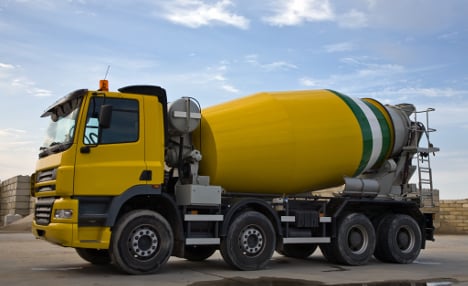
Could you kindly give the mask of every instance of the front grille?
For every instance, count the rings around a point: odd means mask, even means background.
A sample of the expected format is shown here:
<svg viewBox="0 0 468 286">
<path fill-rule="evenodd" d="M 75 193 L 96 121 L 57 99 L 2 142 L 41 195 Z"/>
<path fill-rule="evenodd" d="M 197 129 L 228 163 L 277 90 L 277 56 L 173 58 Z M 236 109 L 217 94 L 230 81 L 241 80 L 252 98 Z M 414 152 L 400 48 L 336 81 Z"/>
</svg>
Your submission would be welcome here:
<svg viewBox="0 0 468 286">
<path fill-rule="evenodd" d="M 45 226 L 49 224 L 51 219 L 53 205 L 55 200 L 55 198 L 39 198 L 36 203 L 35 208 L 35 218 L 36 224 Z"/>
<path fill-rule="evenodd" d="M 35 176 L 35 182 L 38 183 L 43 183 L 38 186 L 36 186 L 35 191 L 37 192 L 41 192 L 54 191 L 56 188 L 55 183 L 57 170 L 55 167 L 54 169 L 50 169 L 37 172 Z"/>
<path fill-rule="evenodd" d="M 36 177 L 36 182 L 38 182 L 51 181 L 56 179 L 56 169 L 54 168 L 55 169 L 51 169 L 37 172 Z"/>
</svg>

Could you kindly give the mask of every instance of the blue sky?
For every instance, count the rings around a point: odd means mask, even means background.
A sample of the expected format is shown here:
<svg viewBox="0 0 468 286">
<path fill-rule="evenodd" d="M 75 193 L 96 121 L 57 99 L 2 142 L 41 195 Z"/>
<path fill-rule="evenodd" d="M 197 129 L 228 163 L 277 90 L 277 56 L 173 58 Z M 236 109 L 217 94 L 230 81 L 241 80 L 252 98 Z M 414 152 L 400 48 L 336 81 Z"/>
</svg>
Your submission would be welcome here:
<svg viewBox="0 0 468 286">
<path fill-rule="evenodd" d="M 184 96 L 195 96 L 204 107 L 260 91 L 315 89 L 330 88 L 355 97 L 372 97 L 389 104 L 408 102 L 415 104 L 420 111 L 433 106 L 436 110 L 431 117 L 431 127 L 438 129 L 431 139 L 441 150 L 432 161 L 435 187 L 439 188 L 443 199 L 468 198 L 468 190 L 464 180 L 468 174 L 468 67 L 468 19 L 468 1 L 458 0 L 346 0 L 308 0 L 272 1 L 222 0 L 209 1 L 193 0 L 160 1 L 156 0 L 115 1 L 93 0 L 0 0 L 0 180 L 17 175 L 32 173 L 47 122 L 38 118 L 46 107 L 65 94 L 79 88 L 95 89 L 110 64 L 109 80 L 111 89 L 134 84 L 157 84 L 167 89 L 169 101 Z"/>
</svg>

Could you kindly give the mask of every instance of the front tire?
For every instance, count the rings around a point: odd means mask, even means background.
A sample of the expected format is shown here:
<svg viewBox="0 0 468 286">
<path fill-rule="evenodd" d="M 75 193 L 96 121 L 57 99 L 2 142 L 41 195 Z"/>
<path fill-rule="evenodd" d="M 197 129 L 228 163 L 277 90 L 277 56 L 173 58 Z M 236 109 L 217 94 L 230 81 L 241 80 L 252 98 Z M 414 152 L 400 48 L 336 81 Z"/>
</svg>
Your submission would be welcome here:
<svg viewBox="0 0 468 286">
<path fill-rule="evenodd" d="M 272 225 L 265 215 L 255 211 L 248 211 L 237 216 L 231 223 L 226 237 L 221 241 L 220 250 L 222 256 L 226 263 L 240 270 L 254 270 L 263 269 L 267 264 L 271 258 L 274 252 L 276 244 L 276 235 Z"/>
<path fill-rule="evenodd" d="M 110 252 L 113 261 L 119 269 L 129 274 L 149 274 L 157 272 L 161 266 L 165 264 L 171 255 L 173 247 L 173 235 L 172 230 L 167 220 L 158 213 L 147 210 L 134 210 L 124 215 L 118 222 L 112 234 Z"/>
<path fill-rule="evenodd" d="M 111 263 L 111 258 L 109 254 L 109 251 L 105 249 L 95 249 L 81 248 L 77 248 L 75 249 L 78 255 L 83 259 L 95 265 L 106 265 Z"/>
<path fill-rule="evenodd" d="M 420 228 L 414 219 L 407 215 L 398 214 L 396 215 L 389 215 L 383 218 L 379 224 L 377 230 L 377 244 L 374 255 L 379 261 L 404 264 L 412 263 L 419 255 L 422 243 L 422 237 Z"/>
</svg>

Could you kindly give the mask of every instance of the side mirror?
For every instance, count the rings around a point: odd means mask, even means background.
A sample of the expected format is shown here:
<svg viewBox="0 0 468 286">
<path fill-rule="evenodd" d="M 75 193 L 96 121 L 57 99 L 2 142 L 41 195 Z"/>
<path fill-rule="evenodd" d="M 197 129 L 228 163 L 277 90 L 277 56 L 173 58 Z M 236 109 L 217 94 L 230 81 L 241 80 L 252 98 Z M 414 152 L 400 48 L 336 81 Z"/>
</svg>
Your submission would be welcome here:
<svg viewBox="0 0 468 286">
<path fill-rule="evenodd" d="M 99 118 L 99 127 L 103 129 L 109 128 L 111 125 L 112 113 L 112 109 L 113 111 L 112 105 L 102 105 L 100 109 Z"/>
</svg>

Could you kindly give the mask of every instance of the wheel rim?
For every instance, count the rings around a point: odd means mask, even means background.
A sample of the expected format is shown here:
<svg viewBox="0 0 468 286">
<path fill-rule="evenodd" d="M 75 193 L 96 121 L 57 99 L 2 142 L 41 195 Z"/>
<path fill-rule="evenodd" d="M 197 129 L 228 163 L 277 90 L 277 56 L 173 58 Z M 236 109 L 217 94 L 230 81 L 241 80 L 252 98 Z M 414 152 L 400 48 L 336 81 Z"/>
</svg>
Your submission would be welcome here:
<svg viewBox="0 0 468 286">
<path fill-rule="evenodd" d="M 348 233 L 348 246 L 352 253 L 357 255 L 362 254 L 365 252 L 368 247 L 369 243 L 369 236 L 364 226 L 360 225 L 353 225 L 355 226 L 351 227 Z"/>
<path fill-rule="evenodd" d="M 152 257 L 157 252 L 159 244 L 157 233 L 151 227 L 147 226 L 141 226 L 134 229 L 131 233 L 129 237 L 128 243 L 129 245 L 129 249 L 132 255 L 136 258 L 140 258 L 147 259 Z"/>
<path fill-rule="evenodd" d="M 397 232 L 396 241 L 397 244 L 402 253 L 407 253 L 411 252 L 415 245 L 416 238 L 416 234 L 414 232 L 410 227 L 406 226 L 402 226 Z"/>
<path fill-rule="evenodd" d="M 244 228 L 240 235 L 239 239 L 240 243 L 240 247 L 244 254 L 250 256 L 254 256 L 261 252 L 262 249 L 264 245 L 264 240 L 262 232 L 257 228 L 254 226 L 246 226 L 248 227 Z"/>
</svg>

